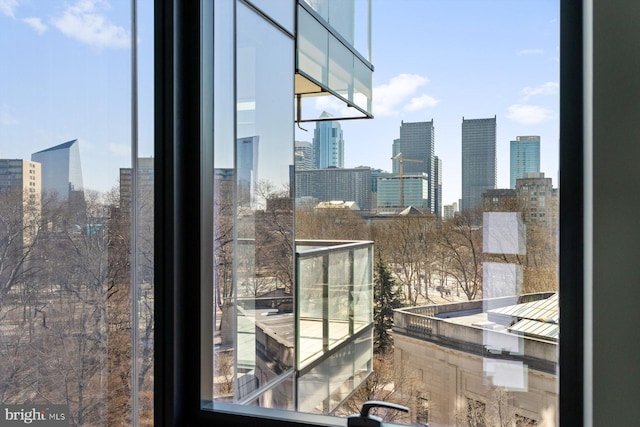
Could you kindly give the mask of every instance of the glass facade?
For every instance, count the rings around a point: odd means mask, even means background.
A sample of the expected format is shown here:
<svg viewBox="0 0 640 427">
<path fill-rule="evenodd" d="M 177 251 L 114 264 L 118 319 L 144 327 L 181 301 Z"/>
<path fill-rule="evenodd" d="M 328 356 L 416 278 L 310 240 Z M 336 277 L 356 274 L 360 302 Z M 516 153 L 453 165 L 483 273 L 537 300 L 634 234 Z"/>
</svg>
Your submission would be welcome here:
<svg viewBox="0 0 640 427">
<path fill-rule="evenodd" d="M 297 18 L 296 87 L 295 92 L 298 98 L 298 107 L 296 120 L 300 122 L 317 120 L 317 118 L 308 118 L 304 116 L 305 100 L 327 92 L 343 102 L 349 107 L 347 112 L 329 111 L 334 117 L 343 118 L 372 117 L 372 77 L 373 67 L 370 62 L 370 0 L 350 0 L 341 2 L 326 0 L 304 0 L 297 5 Z M 362 45 L 361 41 L 365 39 L 364 46 L 365 50 L 359 51 L 356 46 L 356 41 L 358 46 Z"/>
<path fill-rule="evenodd" d="M 463 119 L 462 124 L 462 196 L 460 209 L 464 211 L 474 209 L 481 205 L 483 193 L 487 190 L 496 188 L 497 180 L 496 137 L 496 117 L 483 119 Z"/>
<path fill-rule="evenodd" d="M 527 173 L 540 173 L 540 136 L 518 136 L 515 141 L 510 141 L 510 188 L 515 190 L 517 179 L 526 178 Z"/>
</svg>

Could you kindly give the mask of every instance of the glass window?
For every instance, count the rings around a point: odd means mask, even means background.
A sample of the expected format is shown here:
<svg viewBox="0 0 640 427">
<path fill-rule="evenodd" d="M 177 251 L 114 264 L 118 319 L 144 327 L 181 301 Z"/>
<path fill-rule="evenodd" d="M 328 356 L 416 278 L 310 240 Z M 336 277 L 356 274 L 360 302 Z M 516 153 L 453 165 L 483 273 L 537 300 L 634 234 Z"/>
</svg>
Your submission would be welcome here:
<svg viewBox="0 0 640 427">
<path fill-rule="evenodd" d="M 231 76 L 235 82 L 235 137 L 230 139 L 227 133 L 215 133 L 214 157 L 219 149 L 224 159 L 230 150 L 234 153 L 234 161 L 226 168 L 216 168 L 215 175 L 214 275 L 216 306 L 214 342 L 214 399 L 225 402 L 259 405 L 263 407 L 290 408 L 294 404 L 292 383 L 294 336 L 294 321 L 292 315 L 294 277 L 293 240 L 293 206 L 289 192 L 290 182 L 289 166 L 293 164 L 293 45 L 293 39 L 240 1 L 235 4 L 236 23 L 222 22 L 223 28 L 235 28 L 236 39 L 235 62 L 221 62 L 227 65 L 215 83 L 226 94 L 224 76 Z M 220 61 L 228 57 L 228 48 L 220 51 Z M 223 30 L 219 35 L 224 40 Z"/>
<path fill-rule="evenodd" d="M 70 425 L 149 425 L 153 423 L 154 373 L 154 192 L 153 63 L 154 35 L 152 2 L 96 2 L 60 1 L 34 2 L 0 1 L 0 62 L 13 66 L 0 68 L 0 182 L 9 184 L 0 193 L 0 358 L 3 362 L 0 375 L 2 413 L 36 410 L 65 420 Z"/>
</svg>

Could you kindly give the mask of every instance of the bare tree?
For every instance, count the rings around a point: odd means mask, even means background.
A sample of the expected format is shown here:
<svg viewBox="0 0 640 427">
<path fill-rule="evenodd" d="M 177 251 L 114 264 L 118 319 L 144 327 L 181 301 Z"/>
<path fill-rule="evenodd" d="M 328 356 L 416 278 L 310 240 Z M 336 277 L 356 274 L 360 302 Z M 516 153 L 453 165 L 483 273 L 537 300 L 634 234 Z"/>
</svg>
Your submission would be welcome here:
<svg viewBox="0 0 640 427">
<path fill-rule="evenodd" d="M 482 229 L 476 222 L 477 216 L 472 212 L 464 212 L 451 221 L 443 222 L 440 231 L 440 244 L 447 253 L 442 255 L 448 259 L 446 277 L 452 277 L 458 286 L 464 293 L 468 300 L 472 300 L 481 294 L 482 286 L 482 263 L 483 259 L 482 244 Z"/>
</svg>

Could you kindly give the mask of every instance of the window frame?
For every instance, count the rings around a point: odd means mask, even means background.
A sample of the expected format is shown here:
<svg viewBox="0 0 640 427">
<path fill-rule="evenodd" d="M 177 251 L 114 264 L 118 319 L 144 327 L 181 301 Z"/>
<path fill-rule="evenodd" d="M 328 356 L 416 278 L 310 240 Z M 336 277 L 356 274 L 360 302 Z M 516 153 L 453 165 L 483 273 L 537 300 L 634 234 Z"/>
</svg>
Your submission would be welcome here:
<svg viewBox="0 0 640 427">
<path fill-rule="evenodd" d="M 156 173 L 155 178 L 155 301 L 154 424 L 158 426 L 191 426 L 221 422 L 225 425 L 252 425 L 259 422 L 263 427 L 279 426 L 322 425 L 326 417 L 316 417 L 305 414 L 293 414 L 286 420 L 262 417 L 254 408 L 247 408 L 247 415 L 201 410 L 201 351 L 201 299 L 193 296 L 200 296 L 201 264 L 201 245 L 193 243 L 193 236 L 201 236 L 201 207 L 202 175 L 207 166 L 201 155 L 201 98 L 200 94 L 201 20 L 200 2 L 191 0 L 154 0 L 155 134 Z M 583 285 L 584 212 L 583 177 L 584 104 L 583 3 L 575 0 L 560 0 L 560 141 L 560 187 L 564 190 L 560 202 L 560 305 L 563 335 L 560 341 L 559 406 L 560 425 L 584 425 L 584 292 Z M 346 425 L 346 419 L 337 419 L 335 425 Z"/>
</svg>

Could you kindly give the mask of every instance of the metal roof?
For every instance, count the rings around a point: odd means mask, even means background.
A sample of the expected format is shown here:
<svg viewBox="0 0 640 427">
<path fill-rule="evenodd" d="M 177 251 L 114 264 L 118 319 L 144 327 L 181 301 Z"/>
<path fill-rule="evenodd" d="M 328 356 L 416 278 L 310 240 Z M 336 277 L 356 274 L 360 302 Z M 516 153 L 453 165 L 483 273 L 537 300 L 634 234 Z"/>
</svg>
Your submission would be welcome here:
<svg viewBox="0 0 640 427">
<path fill-rule="evenodd" d="M 559 314 L 558 295 L 557 293 L 546 299 L 527 303 L 517 304 L 489 310 L 490 313 L 520 318 L 521 319 L 528 319 L 548 323 L 559 323 Z"/>
<path fill-rule="evenodd" d="M 487 312 L 493 315 L 509 317 L 519 319 L 508 329 L 513 333 L 547 339 L 557 340 L 559 336 L 559 314 L 558 295 L 557 293 L 546 299 L 533 302 L 507 306 L 490 310 Z"/>
</svg>

